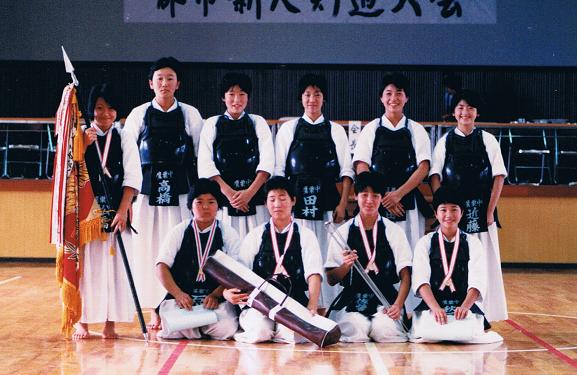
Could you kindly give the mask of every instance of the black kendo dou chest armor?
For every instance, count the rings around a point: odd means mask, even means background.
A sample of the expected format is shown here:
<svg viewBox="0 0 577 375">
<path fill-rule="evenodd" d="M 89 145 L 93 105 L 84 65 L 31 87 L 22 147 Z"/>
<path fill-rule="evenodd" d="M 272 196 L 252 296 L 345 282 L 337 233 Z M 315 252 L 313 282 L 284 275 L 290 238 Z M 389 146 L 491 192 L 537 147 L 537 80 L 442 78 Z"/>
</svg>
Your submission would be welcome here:
<svg viewBox="0 0 577 375">
<path fill-rule="evenodd" d="M 164 112 L 156 109 L 150 104 L 144 116 L 144 126 L 138 140 L 139 150 L 143 172 L 143 182 L 141 193 L 153 196 L 158 195 L 159 184 L 169 185 L 170 189 L 171 203 L 167 204 L 151 199 L 150 205 L 178 205 L 178 195 L 187 193 L 190 185 L 197 179 L 196 159 L 192 138 L 186 133 L 184 116 L 180 105 L 174 111 Z"/>
<path fill-rule="evenodd" d="M 92 189 L 96 200 L 102 211 L 103 225 L 103 230 L 107 232 L 113 231 L 110 225 L 119 206 L 122 197 L 123 189 L 124 170 L 123 165 L 123 155 L 120 135 L 117 129 L 112 128 L 108 131 L 112 132 L 106 167 L 111 177 L 104 175 L 104 182 L 110 195 L 111 201 L 109 205 L 105 196 L 103 186 L 103 182 L 100 177 L 100 161 L 95 142 L 87 147 L 85 154 L 86 165 L 90 179 Z M 96 141 L 99 144 L 100 150 L 104 151 L 107 135 L 98 136 Z"/>
<path fill-rule="evenodd" d="M 482 130 L 474 129 L 472 133 L 465 137 L 457 136 L 454 129 L 447 133 L 445 161 L 442 173 L 442 185 L 459 190 L 465 200 L 465 209 L 459 227 L 469 233 L 487 232 L 487 210 L 491 194 L 493 180 L 491 164 L 483 141 Z"/>
<path fill-rule="evenodd" d="M 294 136 L 287 155 L 285 171 L 286 177 L 294 183 L 297 197 L 294 213 L 296 218 L 315 220 L 322 220 L 323 213 L 334 209 L 339 202 L 339 195 L 335 185 L 339 179 L 340 169 L 335 145 L 331 133 L 331 124 L 327 119 L 323 124 L 313 125 L 300 118 L 296 126 Z"/>
<path fill-rule="evenodd" d="M 213 158 L 215 165 L 224 181 L 235 190 L 245 190 L 253 183 L 256 177 L 256 170 L 260 161 L 258 138 L 255 129 L 255 125 L 247 113 L 240 120 L 232 120 L 224 116 L 220 116 L 216 124 L 216 135 L 213 145 Z M 249 203 L 249 211 L 245 213 L 231 207 L 227 201 L 228 213 L 231 216 L 243 216 L 255 214 L 255 206 L 264 204 L 264 195 L 262 186 Z"/>
<path fill-rule="evenodd" d="M 385 183 L 386 191 L 391 191 L 395 190 L 407 181 L 417 168 L 416 157 L 415 151 L 412 142 L 412 137 L 411 132 L 408 127 L 408 118 L 405 122 L 405 127 L 395 131 L 389 129 L 382 125 L 382 117 L 379 121 L 379 125 L 376 130 L 371 159 L 371 170 L 381 174 Z M 410 210 L 415 209 L 415 191 L 411 191 L 401 199 L 401 203 L 406 210 Z M 404 221 L 404 218 L 399 218 L 389 213 L 385 208 L 381 206 L 380 211 L 381 215 L 393 221 Z"/>
<path fill-rule="evenodd" d="M 203 282 L 196 280 L 199 269 L 199 261 L 197 253 L 197 248 L 192 224 L 189 224 L 185 231 L 180 249 L 176 255 L 170 271 L 175 282 L 179 288 L 191 296 L 194 300 L 195 304 L 201 304 L 205 297 L 217 288 L 219 285 L 209 274 L 205 273 L 207 279 Z M 219 225 L 217 225 L 209 255 L 213 255 L 218 250 L 223 250 L 223 241 L 222 232 Z M 205 246 L 208 240 L 209 232 L 204 233 L 200 233 L 201 246 Z M 167 294 L 166 299 L 174 299 L 173 295 Z"/>
<path fill-rule="evenodd" d="M 299 230 L 297 224 L 295 223 L 290 245 L 287 249 L 287 255 L 284 257 L 282 265 L 286 270 L 290 278 L 292 289 L 290 296 L 304 306 L 308 305 L 308 299 L 305 293 L 308 289 L 308 285 L 305 279 Z M 270 221 L 264 227 L 259 250 L 254 259 L 253 264 L 253 272 L 265 279 L 271 277 L 276 267 L 276 261 L 270 233 Z M 279 251 L 283 250 L 288 236 L 288 232 L 276 234 Z M 282 284 L 286 288 L 289 286 Z M 279 256 L 283 256 L 282 252 Z"/>
</svg>

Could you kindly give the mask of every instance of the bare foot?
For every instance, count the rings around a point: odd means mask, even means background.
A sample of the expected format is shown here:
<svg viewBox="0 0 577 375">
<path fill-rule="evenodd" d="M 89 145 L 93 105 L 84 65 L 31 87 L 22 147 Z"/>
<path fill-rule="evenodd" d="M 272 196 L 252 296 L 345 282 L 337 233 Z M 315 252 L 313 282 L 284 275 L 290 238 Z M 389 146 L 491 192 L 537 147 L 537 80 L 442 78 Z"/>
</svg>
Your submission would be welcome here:
<svg viewBox="0 0 577 375">
<path fill-rule="evenodd" d="M 88 330 L 88 324 L 84 323 L 77 323 L 75 332 L 72 335 L 72 339 L 75 340 L 79 340 L 91 338 Z"/>
<path fill-rule="evenodd" d="M 151 318 L 149 323 L 148 326 L 151 330 L 159 330 L 162 328 L 161 325 L 161 320 L 159 315 L 153 310 L 151 313 Z"/>
<path fill-rule="evenodd" d="M 116 339 L 118 338 L 118 334 L 116 334 L 115 329 L 115 323 L 110 321 L 106 321 L 102 333 L 102 338 L 105 339 Z"/>
</svg>

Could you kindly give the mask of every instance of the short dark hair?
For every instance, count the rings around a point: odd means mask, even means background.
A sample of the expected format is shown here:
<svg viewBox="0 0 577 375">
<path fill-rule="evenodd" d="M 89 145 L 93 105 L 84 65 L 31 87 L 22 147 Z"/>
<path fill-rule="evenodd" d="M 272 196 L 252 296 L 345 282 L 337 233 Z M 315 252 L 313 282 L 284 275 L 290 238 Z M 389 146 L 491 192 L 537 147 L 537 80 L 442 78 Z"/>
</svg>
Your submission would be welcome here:
<svg viewBox="0 0 577 375">
<path fill-rule="evenodd" d="M 216 200 L 220 209 L 224 203 L 225 198 L 221 192 L 220 187 L 217 182 L 206 178 L 199 178 L 190 188 L 187 198 L 187 208 L 190 210 L 192 207 L 192 202 L 199 196 L 203 194 L 209 194 L 213 195 Z"/>
<path fill-rule="evenodd" d="M 156 61 L 150 66 L 148 75 L 148 79 L 152 81 L 155 71 L 165 68 L 169 68 L 175 71 L 177 77 L 177 81 L 181 80 L 182 69 L 182 65 L 176 58 L 172 57 L 163 57 Z"/>
<path fill-rule="evenodd" d="M 274 176 L 267 181 L 264 187 L 265 198 L 267 197 L 269 192 L 273 190 L 283 190 L 287 192 L 291 199 L 296 198 L 295 188 L 292 182 L 285 177 L 281 176 Z"/>
<path fill-rule="evenodd" d="M 94 118 L 94 111 L 98 98 L 104 99 L 108 105 L 112 108 L 116 110 L 117 114 L 115 121 L 119 118 L 122 117 L 121 113 L 123 109 L 119 97 L 111 85 L 107 83 L 97 84 L 92 86 L 90 90 L 89 95 L 87 106 L 87 112 L 85 117 L 91 122 Z"/>
<path fill-rule="evenodd" d="M 379 194 L 384 195 L 385 191 L 385 185 L 383 177 L 380 173 L 365 171 L 356 176 L 354 184 L 354 191 L 356 195 L 364 191 L 368 188 L 371 188 L 374 192 Z"/>
<path fill-rule="evenodd" d="M 328 86 L 326 78 L 324 76 L 316 74 L 305 74 L 299 81 L 299 93 L 298 100 L 300 101 L 303 94 L 306 89 L 310 86 L 317 87 L 322 93 L 325 101 L 327 97 L 327 88 Z"/>
<path fill-rule="evenodd" d="M 453 112 L 461 100 L 464 100 L 470 106 L 476 108 L 479 113 L 484 109 L 484 102 L 481 96 L 478 92 L 471 90 L 464 89 L 457 92 L 453 98 L 451 104 L 451 111 Z"/>
<path fill-rule="evenodd" d="M 393 84 L 398 90 L 403 90 L 406 96 L 409 97 L 410 88 L 409 86 L 409 82 L 408 78 L 404 75 L 400 73 L 391 73 L 385 75 L 382 80 L 381 86 L 380 88 L 379 97 L 381 97 L 385 89 L 388 85 Z"/>
<path fill-rule="evenodd" d="M 442 186 L 434 192 L 433 196 L 433 200 L 432 202 L 434 210 L 437 211 L 438 207 L 443 204 L 454 204 L 459 206 L 463 211 L 465 207 L 464 200 L 460 192 L 456 189 L 444 186 Z"/>
<path fill-rule="evenodd" d="M 248 75 L 241 73 L 234 72 L 230 73 L 227 73 L 223 78 L 221 82 L 220 89 L 221 98 L 224 98 L 225 94 L 233 87 L 238 85 L 242 91 L 243 91 L 250 97 L 252 89 L 252 85 L 250 77 Z"/>
</svg>

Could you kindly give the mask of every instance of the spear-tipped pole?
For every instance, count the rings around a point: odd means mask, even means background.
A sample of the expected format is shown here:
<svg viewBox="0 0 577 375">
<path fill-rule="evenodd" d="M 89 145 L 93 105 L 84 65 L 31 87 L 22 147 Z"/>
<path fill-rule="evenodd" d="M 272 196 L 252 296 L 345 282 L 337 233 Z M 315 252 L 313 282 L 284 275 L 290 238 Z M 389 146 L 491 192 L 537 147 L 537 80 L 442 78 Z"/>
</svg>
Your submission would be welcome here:
<svg viewBox="0 0 577 375">
<path fill-rule="evenodd" d="M 353 267 L 371 290 L 375 295 L 384 308 L 387 309 L 391 307 L 391 305 L 374 282 L 366 272 L 360 263 L 357 258 L 353 264 Z M 328 221 L 324 223 L 326 228 L 328 232 L 332 238 L 343 251 L 352 251 L 345 240 L 337 229 L 332 221 Z M 396 321 L 401 325 L 405 332 L 410 332 L 402 320 Z"/>
<path fill-rule="evenodd" d="M 120 251 L 133 298 L 135 305 L 142 333 L 146 342 L 148 342 L 148 333 L 147 329 L 133 279 L 124 244 L 120 231 L 115 231 L 115 235 Z M 108 206 L 112 207 L 111 203 L 112 201 L 105 178 L 103 169 L 101 163 L 97 163 L 99 166 L 98 170 L 103 192 Z M 74 73 L 74 68 L 63 46 L 62 45 L 62 50 L 65 67 L 67 73 L 71 74 L 74 85 L 78 87 L 79 83 Z"/>
<path fill-rule="evenodd" d="M 71 74 L 74 86 L 78 87 L 79 86 L 79 82 L 74 72 L 74 68 L 63 46 L 61 46 L 62 51 L 63 55 L 64 65 L 65 63 L 65 69 L 67 73 Z"/>
</svg>

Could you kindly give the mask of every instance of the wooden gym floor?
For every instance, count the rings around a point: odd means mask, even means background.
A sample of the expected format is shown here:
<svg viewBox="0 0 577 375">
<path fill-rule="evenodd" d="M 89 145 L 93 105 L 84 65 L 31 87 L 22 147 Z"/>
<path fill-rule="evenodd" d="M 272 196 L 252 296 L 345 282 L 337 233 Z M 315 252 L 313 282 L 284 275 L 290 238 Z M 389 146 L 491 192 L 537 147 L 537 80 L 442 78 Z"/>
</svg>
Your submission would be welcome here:
<svg viewBox="0 0 577 375">
<path fill-rule="evenodd" d="M 93 338 L 77 342 L 66 340 L 59 333 L 60 306 L 53 265 L 24 263 L 0 263 L 0 301 L 4 307 L 3 318 L 0 327 L 0 374 L 278 374 L 492 374 L 577 374 L 577 306 L 575 292 L 577 285 L 577 270 L 505 269 L 504 275 L 508 299 L 509 321 L 495 323 L 493 328 L 504 337 L 505 343 L 494 345 L 412 344 L 338 344 L 319 351 L 314 344 L 293 345 L 273 344 L 248 345 L 233 342 L 202 341 L 157 341 L 154 335 L 148 344 L 143 341 L 136 318 L 133 324 L 120 324 L 117 330 L 120 335 L 119 340 L 102 340 L 99 335 L 102 325 L 90 326 Z"/>
</svg>

